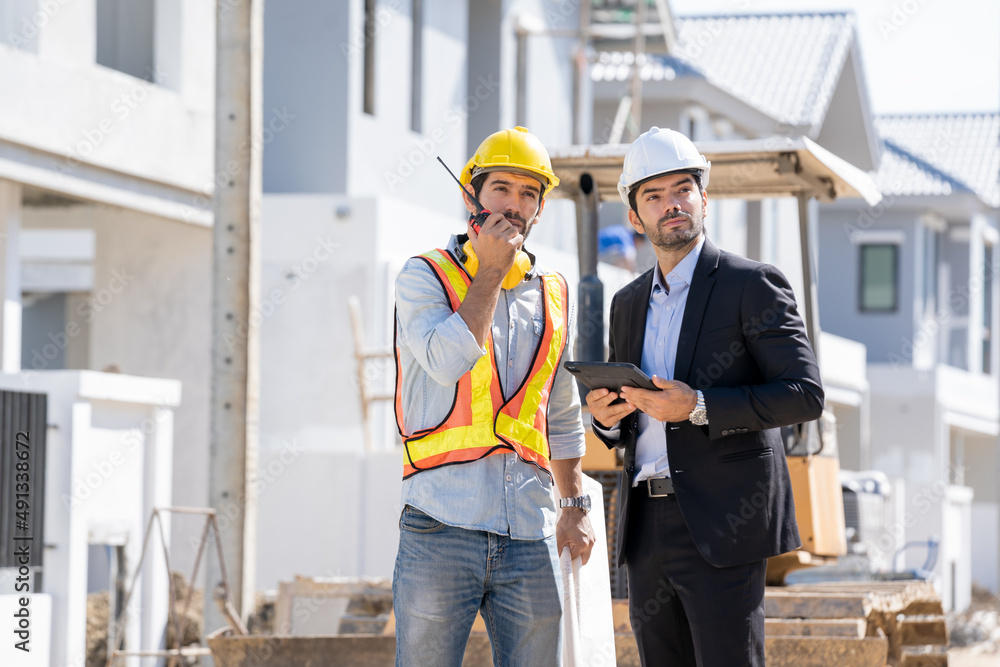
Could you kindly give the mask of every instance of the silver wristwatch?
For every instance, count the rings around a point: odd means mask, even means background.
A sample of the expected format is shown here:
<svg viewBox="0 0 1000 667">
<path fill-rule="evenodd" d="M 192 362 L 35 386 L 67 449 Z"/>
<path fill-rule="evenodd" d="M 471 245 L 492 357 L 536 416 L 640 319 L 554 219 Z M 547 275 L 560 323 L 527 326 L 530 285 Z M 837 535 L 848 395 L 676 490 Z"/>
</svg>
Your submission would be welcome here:
<svg viewBox="0 0 1000 667">
<path fill-rule="evenodd" d="M 572 507 L 576 507 L 581 509 L 585 514 L 589 514 L 591 507 L 591 499 L 588 493 L 577 497 L 561 498 L 559 501 L 559 508 Z"/>
<path fill-rule="evenodd" d="M 708 419 L 704 397 L 702 390 L 697 390 L 697 400 L 696 405 L 689 415 L 688 419 L 693 425 L 703 426 L 708 424 Z"/>
</svg>

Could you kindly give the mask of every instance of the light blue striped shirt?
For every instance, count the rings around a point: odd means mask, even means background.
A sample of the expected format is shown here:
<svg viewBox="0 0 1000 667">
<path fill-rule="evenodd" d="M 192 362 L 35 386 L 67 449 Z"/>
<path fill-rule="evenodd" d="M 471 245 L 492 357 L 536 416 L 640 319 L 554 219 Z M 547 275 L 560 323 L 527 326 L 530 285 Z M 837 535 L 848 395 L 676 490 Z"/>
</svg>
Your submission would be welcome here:
<svg viewBox="0 0 1000 667">
<path fill-rule="evenodd" d="M 509 452 L 466 463 L 422 471 L 402 481 L 401 508 L 408 504 L 449 525 L 507 535 L 517 539 L 541 539 L 554 534 L 557 513 L 549 475 Z M 456 383 L 487 351 L 479 346 L 462 317 L 452 310 L 447 297 L 432 269 L 421 259 L 409 259 L 396 280 L 396 332 L 402 378 L 401 397 L 406 432 L 437 426 L 445 418 L 454 400 Z M 536 273 L 510 290 L 501 290 L 492 324 L 494 351 L 505 399 L 513 394 L 526 376 L 543 331 L 544 318 L 540 278 Z M 578 458 L 586 451 L 577 385 L 570 374 L 561 367 L 561 361 L 549 396 L 548 419 L 550 453 L 553 460 Z M 572 350 L 576 335 L 571 311 L 567 350 Z M 447 248 L 456 254 L 459 244 L 454 235 Z"/>
<path fill-rule="evenodd" d="M 692 279 L 705 239 L 704 234 L 698 243 L 663 280 L 659 264 L 655 265 L 653 284 L 648 305 L 641 359 L 641 368 L 650 378 L 654 375 L 670 380 L 674 377 L 677 347 L 684 313 Z M 636 444 L 635 474 L 633 486 L 648 478 L 669 476 L 670 471 L 667 457 L 665 424 L 641 412 L 638 415 L 638 436 Z"/>
<path fill-rule="evenodd" d="M 698 243 L 677 265 L 664 280 L 658 262 L 653 268 L 653 284 L 648 304 L 640 366 L 641 370 L 650 377 L 656 375 L 664 379 L 673 379 L 675 367 L 677 346 L 687 300 L 693 275 L 704 244 L 705 237 L 703 234 Z M 667 453 L 665 424 L 639 411 L 637 418 L 638 433 L 636 447 L 634 486 L 645 479 L 657 477 L 669 477 L 670 472 Z M 620 437 L 620 424 L 608 430 L 603 428 L 594 421 L 592 426 L 603 435 L 613 441 Z"/>
</svg>

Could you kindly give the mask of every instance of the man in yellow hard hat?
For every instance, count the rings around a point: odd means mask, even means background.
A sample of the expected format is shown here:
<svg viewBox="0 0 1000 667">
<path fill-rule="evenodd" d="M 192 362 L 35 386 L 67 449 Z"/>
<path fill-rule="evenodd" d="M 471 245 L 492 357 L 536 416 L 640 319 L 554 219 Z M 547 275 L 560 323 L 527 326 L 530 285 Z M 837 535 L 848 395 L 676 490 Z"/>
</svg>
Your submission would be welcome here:
<svg viewBox="0 0 1000 667">
<path fill-rule="evenodd" d="M 573 343 L 568 291 L 564 277 L 539 266 L 523 244 L 544 208 L 544 197 L 558 182 L 543 144 L 523 127 L 496 132 L 484 140 L 459 176 L 464 185 L 491 213 L 476 230 L 473 220 L 478 209 L 467 194 L 464 201 L 471 215 L 464 234 L 453 236 L 446 246 L 409 259 L 396 280 L 396 420 L 405 445 L 399 545 L 393 583 L 398 665 L 460 666 L 475 615 L 482 613 L 498 665 L 560 665 L 561 583 L 557 554 L 565 547 L 587 561 L 595 539 L 587 516 L 591 499 L 583 494 L 580 458 L 586 449 L 576 382 L 559 365 L 564 352 Z M 557 512 L 553 480 L 561 497 Z"/>
</svg>

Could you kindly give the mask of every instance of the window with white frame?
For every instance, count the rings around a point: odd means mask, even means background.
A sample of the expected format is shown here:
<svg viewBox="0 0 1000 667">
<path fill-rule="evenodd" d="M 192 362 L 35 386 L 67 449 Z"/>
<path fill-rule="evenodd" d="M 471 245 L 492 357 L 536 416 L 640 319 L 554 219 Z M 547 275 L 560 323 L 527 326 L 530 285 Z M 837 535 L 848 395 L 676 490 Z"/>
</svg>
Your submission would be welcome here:
<svg viewBox="0 0 1000 667">
<path fill-rule="evenodd" d="M 155 82 L 154 58 L 155 0 L 96 0 L 96 63 L 120 71 L 146 81 Z"/>
<path fill-rule="evenodd" d="M 862 312 L 896 312 L 899 301 L 899 245 L 894 243 L 864 243 L 859 246 L 860 252 L 860 282 L 859 307 Z"/>
</svg>

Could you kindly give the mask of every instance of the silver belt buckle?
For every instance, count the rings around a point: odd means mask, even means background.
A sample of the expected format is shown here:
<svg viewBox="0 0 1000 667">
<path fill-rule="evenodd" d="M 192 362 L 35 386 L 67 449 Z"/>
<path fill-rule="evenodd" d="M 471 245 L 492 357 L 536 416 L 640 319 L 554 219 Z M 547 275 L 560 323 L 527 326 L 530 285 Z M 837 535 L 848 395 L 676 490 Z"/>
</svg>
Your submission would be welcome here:
<svg viewBox="0 0 1000 667">
<path fill-rule="evenodd" d="M 655 493 L 653 486 L 654 481 L 665 480 L 670 481 L 669 478 L 648 478 L 644 481 L 646 481 L 649 497 L 657 498 L 660 497 L 667 497 L 674 494 L 672 489 L 666 493 Z M 672 482 L 671 485 L 672 488 Z"/>
</svg>

